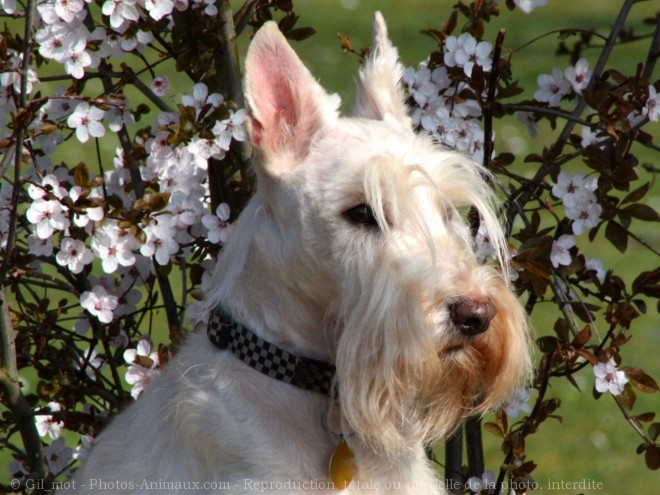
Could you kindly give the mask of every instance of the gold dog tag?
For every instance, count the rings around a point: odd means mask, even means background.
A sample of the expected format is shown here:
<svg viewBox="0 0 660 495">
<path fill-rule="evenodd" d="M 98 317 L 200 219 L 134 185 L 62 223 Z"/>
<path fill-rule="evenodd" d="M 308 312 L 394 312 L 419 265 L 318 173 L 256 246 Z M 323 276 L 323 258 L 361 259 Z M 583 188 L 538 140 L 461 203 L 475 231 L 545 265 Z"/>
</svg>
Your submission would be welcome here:
<svg viewBox="0 0 660 495">
<path fill-rule="evenodd" d="M 335 449 L 331 457 L 330 464 L 330 478 L 334 485 L 335 489 L 342 490 L 348 487 L 352 480 L 355 473 L 356 467 L 355 458 L 353 453 L 347 443 L 343 440 Z"/>
</svg>

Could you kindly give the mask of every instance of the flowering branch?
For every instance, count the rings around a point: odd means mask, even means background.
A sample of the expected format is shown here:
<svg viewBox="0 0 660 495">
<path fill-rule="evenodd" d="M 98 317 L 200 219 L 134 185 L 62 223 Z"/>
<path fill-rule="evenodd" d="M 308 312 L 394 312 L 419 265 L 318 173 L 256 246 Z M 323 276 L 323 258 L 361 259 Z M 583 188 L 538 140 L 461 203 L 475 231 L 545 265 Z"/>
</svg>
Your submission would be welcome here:
<svg viewBox="0 0 660 495">
<path fill-rule="evenodd" d="M 623 28 L 627 17 L 636 0 L 625 0 L 611 30 L 605 45 L 602 50 L 594 68 L 592 75 L 584 91 L 589 93 L 594 87 L 598 79 L 602 73 L 616 43 Z M 559 152 L 562 149 L 574 127 L 574 120 L 568 120 L 558 139 L 559 147 Z M 587 102 L 584 97 L 580 97 L 576 106 L 573 112 L 573 117 L 578 118 L 587 106 Z"/>
</svg>

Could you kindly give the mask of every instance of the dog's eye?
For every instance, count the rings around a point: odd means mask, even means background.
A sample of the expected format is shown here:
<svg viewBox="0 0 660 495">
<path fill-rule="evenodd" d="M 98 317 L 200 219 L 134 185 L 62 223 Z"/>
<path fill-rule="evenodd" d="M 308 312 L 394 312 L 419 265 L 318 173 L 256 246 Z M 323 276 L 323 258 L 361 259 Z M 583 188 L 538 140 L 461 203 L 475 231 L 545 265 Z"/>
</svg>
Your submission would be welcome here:
<svg viewBox="0 0 660 495">
<path fill-rule="evenodd" d="M 370 206 L 366 204 L 360 204 L 356 206 L 345 211 L 343 215 L 346 219 L 352 223 L 356 224 L 363 225 L 370 227 L 378 227 L 378 223 L 376 219 Z"/>
</svg>

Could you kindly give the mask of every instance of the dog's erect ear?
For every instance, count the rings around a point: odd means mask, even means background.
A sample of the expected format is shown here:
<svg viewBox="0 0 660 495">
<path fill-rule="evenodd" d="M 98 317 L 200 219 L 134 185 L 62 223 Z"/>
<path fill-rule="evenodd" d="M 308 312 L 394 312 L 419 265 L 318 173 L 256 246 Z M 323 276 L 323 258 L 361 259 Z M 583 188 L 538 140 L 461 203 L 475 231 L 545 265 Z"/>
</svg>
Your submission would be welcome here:
<svg viewBox="0 0 660 495">
<path fill-rule="evenodd" d="M 303 64 L 278 28 L 276 22 L 266 22 L 256 34 L 249 47 L 245 63 L 245 91 L 250 110 L 250 137 L 252 142 L 265 156 L 262 166 L 269 175 L 276 177 L 286 171 L 294 168 L 307 156 L 313 137 L 323 126 L 337 118 L 338 97 L 326 93 Z"/>
<path fill-rule="evenodd" d="M 357 96 L 353 111 L 354 116 L 379 120 L 383 119 L 387 113 L 401 121 L 410 124 L 403 90 L 400 83 L 403 73 L 403 68 L 398 60 L 398 52 L 388 38 L 387 29 L 385 22 L 380 12 L 375 13 L 373 27 L 373 37 L 371 51 L 365 64 L 360 71 Z"/>
</svg>

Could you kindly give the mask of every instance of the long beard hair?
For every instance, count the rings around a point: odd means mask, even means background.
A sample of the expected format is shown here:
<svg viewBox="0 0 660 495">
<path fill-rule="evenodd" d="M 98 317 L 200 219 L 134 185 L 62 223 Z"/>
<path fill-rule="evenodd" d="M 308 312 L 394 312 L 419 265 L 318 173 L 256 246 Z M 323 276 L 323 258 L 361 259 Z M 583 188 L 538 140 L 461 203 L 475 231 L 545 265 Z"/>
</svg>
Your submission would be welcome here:
<svg viewBox="0 0 660 495">
<path fill-rule="evenodd" d="M 483 413 L 501 404 L 530 369 L 526 317 L 521 306 L 499 273 L 491 267 L 478 266 L 471 254 L 465 258 L 475 280 L 496 305 L 497 313 L 488 330 L 453 352 L 443 353 L 434 336 L 434 324 L 430 321 L 427 300 L 439 300 L 428 294 L 436 281 L 431 280 L 438 250 L 423 222 L 423 216 L 413 201 L 405 201 L 397 189 L 406 180 L 387 180 L 393 190 L 383 189 L 383 181 L 378 180 L 377 195 L 397 199 L 396 211 L 374 211 L 382 230 L 387 230 L 385 216 L 396 223 L 399 215 L 415 225 L 428 248 L 426 256 L 404 254 L 405 248 L 387 242 L 379 247 L 347 257 L 349 265 L 342 289 L 342 299 L 337 310 L 337 331 L 340 336 L 337 344 L 335 385 L 346 434 L 355 433 L 363 444 L 384 456 L 397 457 L 409 449 L 450 435 L 466 416 Z M 367 177 L 365 181 L 368 199 L 370 195 L 369 184 L 376 181 Z M 384 204 L 377 199 L 368 201 L 372 205 Z M 464 249 L 460 242 L 452 248 Z M 380 171 L 374 177 L 383 177 Z"/>
</svg>

